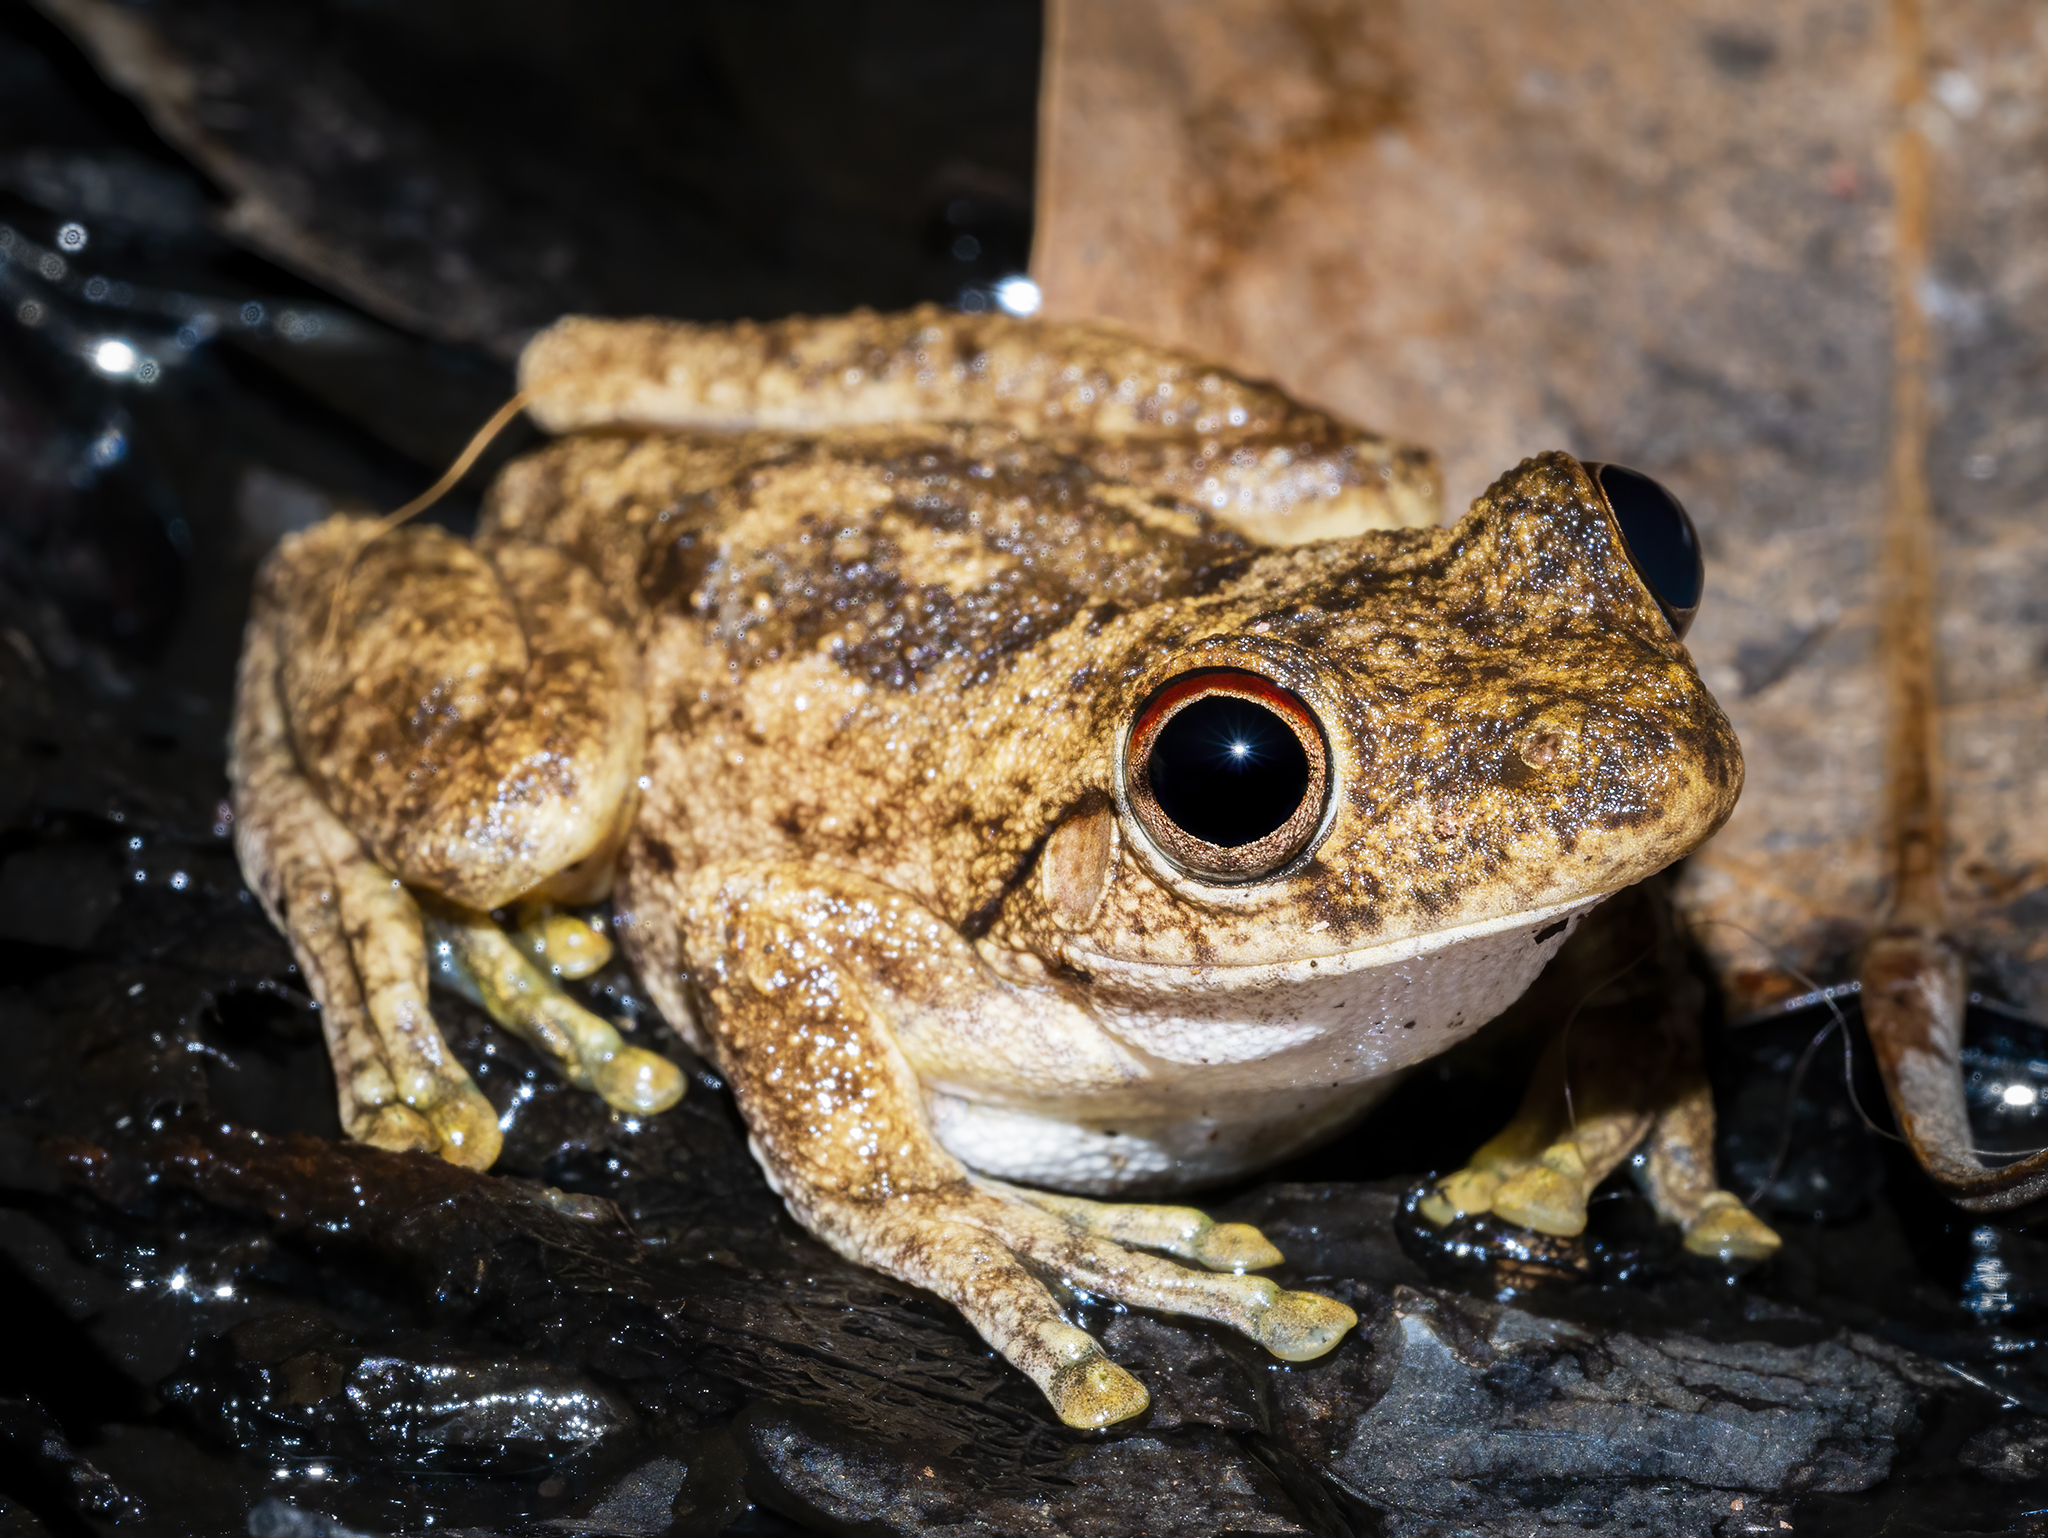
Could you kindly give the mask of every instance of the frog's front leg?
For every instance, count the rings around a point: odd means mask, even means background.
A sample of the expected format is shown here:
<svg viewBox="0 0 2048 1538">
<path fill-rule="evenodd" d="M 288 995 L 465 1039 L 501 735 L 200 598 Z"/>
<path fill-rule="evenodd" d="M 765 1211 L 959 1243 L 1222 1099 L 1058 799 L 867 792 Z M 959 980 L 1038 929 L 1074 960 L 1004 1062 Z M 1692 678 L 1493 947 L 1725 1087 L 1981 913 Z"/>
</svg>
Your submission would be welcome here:
<svg viewBox="0 0 2048 1538">
<path fill-rule="evenodd" d="M 1357 1320 L 1345 1305 L 1243 1273 L 1282 1258 L 1254 1229 L 1213 1223 L 1192 1209 L 1114 1205 L 1025 1191 L 974 1175 L 939 1143 L 928 1122 L 921 1073 L 971 1074 L 981 1059 L 989 1077 L 1050 1094 L 1102 1094 L 1129 1065 L 1058 992 L 1005 986 L 951 928 L 898 892 L 826 868 L 759 863 L 704 871 L 685 889 L 683 935 L 719 1061 L 735 1090 L 758 1159 L 797 1220 L 843 1256 L 943 1296 L 1004 1356 L 1040 1386 L 1063 1421 L 1098 1428 L 1143 1411 L 1148 1393 L 1063 1314 L 1044 1277 L 1108 1300 L 1211 1320 L 1239 1329 L 1287 1360 L 1308 1360 L 1329 1351 Z M 1137 1251 L 1156 1249 L 1215 1269 L 1195 1269 Z"/>
<path fill-rule="evenodd" d="M 550 550 L 502 550 L 490 561 L 436 529 L 400 530 L 365 549 L 365 522 L 336 518 L 280 546 L 259 577 L 239 675 L 232 765 L 237 847 L 246 875 L 292 946 L 321 1010 L 348 1134 L 388 1149 L 428 1149 L 471 1167 L 489 1167 L 500 1147 L 496 1115 L 442 1040 L 427 1004 L 428 960 L 416 891 L 449 912 L 473 988 L 500 1021 L 554 1054 L 571 1077 L 628 1110 L 657 1110 L 682 1093 L 681 1072 L 663 1058 L 622 1044 L 609 1025 L 575 1006 L 546 975 L 485 943 L 486 910 L 524 895 L 589 897 L 625 822 L 642 736 L 629 637 L 603 613 L 593 580 Z"/>
</svg>

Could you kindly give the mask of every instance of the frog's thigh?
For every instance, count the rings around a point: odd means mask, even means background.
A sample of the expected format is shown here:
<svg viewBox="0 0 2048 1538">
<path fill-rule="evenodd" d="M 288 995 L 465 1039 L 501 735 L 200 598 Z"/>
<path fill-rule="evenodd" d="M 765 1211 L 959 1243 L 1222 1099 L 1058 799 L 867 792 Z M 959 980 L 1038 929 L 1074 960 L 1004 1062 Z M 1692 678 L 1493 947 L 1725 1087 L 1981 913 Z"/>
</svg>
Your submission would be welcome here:
<svg viewBox="0 0 2048 1538">
<path fill-rule="evenodd" d="M 403 887 L 368 855 L 301 774 L 287 735 L 279 691 L 277 632 L 259 604 L 242 656 L 232 765 L 238 856 L 273 921 L 284 931 L 317 1002 L 336 1075 L 341 1119 L 350 1136 L 386 1149 L 428 1149 L 461 1164 L 486 1169 L 495 1159 L 501 1142 L 494 1111 L 447 1049 L 426 1007 L 427 972 L 418 911 Z"/>
<path fill-rule="evenodd" d="M 286 732 L 302 773 L 373 858 L 411 886 L 481 912 L 542 892 L 581 901 L 602 891 L 557 891 L 580 868 L 600 872 L 623 837 L 644 752 L 644 710 L 636 640 L 591 572 L 551 548 L 507 542 L 484 553 L 436 528 L 400 528 L 365 544 L 370 526 L 361 520 L 331 519 L 280 546 L 259 577 L 255 622 L 274 634 Z"/>
<path fill-rule="evenodd" d="M 1278 1259 L 1261 1237 L 1177 1210 L 1062 1202 L 975 1178 L 938 1143 L 927 1122 L 921 1085 L 892 1028 L 892 1018 L 967 1007 L 996 989 L 965 942 L 901 895 L 819 867 L 760 865 L 707 871 L 693 882 L 684 903 L 692 966 L 709 1004 L 707 1024 L 749 1126 L 756 1155 L 799 1222 L 844 1256 L 940 1294 L 1043 1391 L 1069 1425 L 1099 1427 L 1142 1411 L 1149 1397 L 1088 1335 L 1065 1320 L 1039 1275 L 1049 1273 L 1103 1298 L 1228 1323 L 1292 1360 L 1328 1351 L 1356 1319 L 1344 1305 L 1243 1274 L 1198 1271 L 1124 1248 L 1116 1238 L 1239 1265 Z"/>
</svg>

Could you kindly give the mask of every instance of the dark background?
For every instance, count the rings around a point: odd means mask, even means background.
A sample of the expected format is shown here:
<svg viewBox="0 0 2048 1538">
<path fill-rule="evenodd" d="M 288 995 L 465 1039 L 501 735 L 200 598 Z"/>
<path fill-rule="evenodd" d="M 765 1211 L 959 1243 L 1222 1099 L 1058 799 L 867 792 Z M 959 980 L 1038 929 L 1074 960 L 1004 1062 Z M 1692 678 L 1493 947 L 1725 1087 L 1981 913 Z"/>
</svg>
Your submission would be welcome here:
<svg viewBox="0 0 2048 1538">
<path fill-rule="evenodd" d="M 568 310 L 713 319 L 960 300 L 1026 263 L 1039 32 L 1034 5 L 768 4 L 727 7 L 603 5 L 221 4 L 106 10 L 149 27 L 166 75 L 204 77 L 179 153 L 64 33 L 31 6 L 0 4 L 0 217 L 28 246 L 6 268 L 0 336 L 0 603 L 41 654 L 121 695 L 145 673 L 215 731 L 252 557 L 327 501 L 388 507 L 428 483 L 511 387 L 509 364 L 525 334 Z M 153 384 L 109 378 L 83 356 L 105 335 L 129 339 L 162 368 Z M 57 232 L 74 220 L 88 235 L 84 251 L 62 251 Z M 49 252 L 67 258 L 60 279 L 39 270 Z"/>
</svg>

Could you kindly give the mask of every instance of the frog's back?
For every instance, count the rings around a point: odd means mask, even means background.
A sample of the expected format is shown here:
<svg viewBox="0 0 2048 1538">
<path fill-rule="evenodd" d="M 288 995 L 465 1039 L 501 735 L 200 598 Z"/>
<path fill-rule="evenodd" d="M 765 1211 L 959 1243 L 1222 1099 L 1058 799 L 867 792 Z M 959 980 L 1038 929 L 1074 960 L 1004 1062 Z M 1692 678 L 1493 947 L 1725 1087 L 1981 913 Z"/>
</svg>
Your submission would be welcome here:
<svg viewBox="0 0 2048 1538">
<path fill-rule="evenodd" d="M 565 438 L 512 466 L 493 491 L 479 543 L 547 543 L 592 569 L 644 639 L 654 783 L 695 788 L 674 819 L 681 860 L 821 850 L 936 897 L 1000 883 L 1084 768 L 1070 747 L 1097 739 L 1089 678 L 1103 627 L 1209 591 L 1241 572 L 1260 547 L 1184 500 L 1110 476 L 1074 456 L 999 427 L 934 424 L 787 434 L 590 433 Z"/>
</svg>

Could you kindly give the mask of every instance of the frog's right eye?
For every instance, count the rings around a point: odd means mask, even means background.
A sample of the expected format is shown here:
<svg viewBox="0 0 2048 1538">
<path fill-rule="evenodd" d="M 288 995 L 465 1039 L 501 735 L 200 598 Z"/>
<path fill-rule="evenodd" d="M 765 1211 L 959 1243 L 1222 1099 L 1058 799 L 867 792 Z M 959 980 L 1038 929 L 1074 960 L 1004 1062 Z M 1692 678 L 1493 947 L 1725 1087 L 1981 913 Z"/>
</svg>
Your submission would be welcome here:
<svg viewBox="0 0 2048 1538">
<path fill-rule="evenodd" d="M 1605 495 L 1629 559 L 1676 633 L 1682 638 L 1697 613 L 1704 587 L 1704 568 L 1697 532 L 1681 503 L 1657 481 L 1634 470 L 1612 463 L 1588 463 L 1584 467 Z"/>
<path fill-rule="evenodd" d="M 1328 749 L 1317 717 L 1299 697 L 1256 673 L 1216 667 L 1189 672 L 1166 683 L 1137 713 L 1126 752 L 1126 793 L 1131 810 L 1156 846 L 1187 873 L 1216 882 L 1258 881 L 1282 868 L 1303 849 L 1321 822 L 1328 782 Z"/>
</svg>

